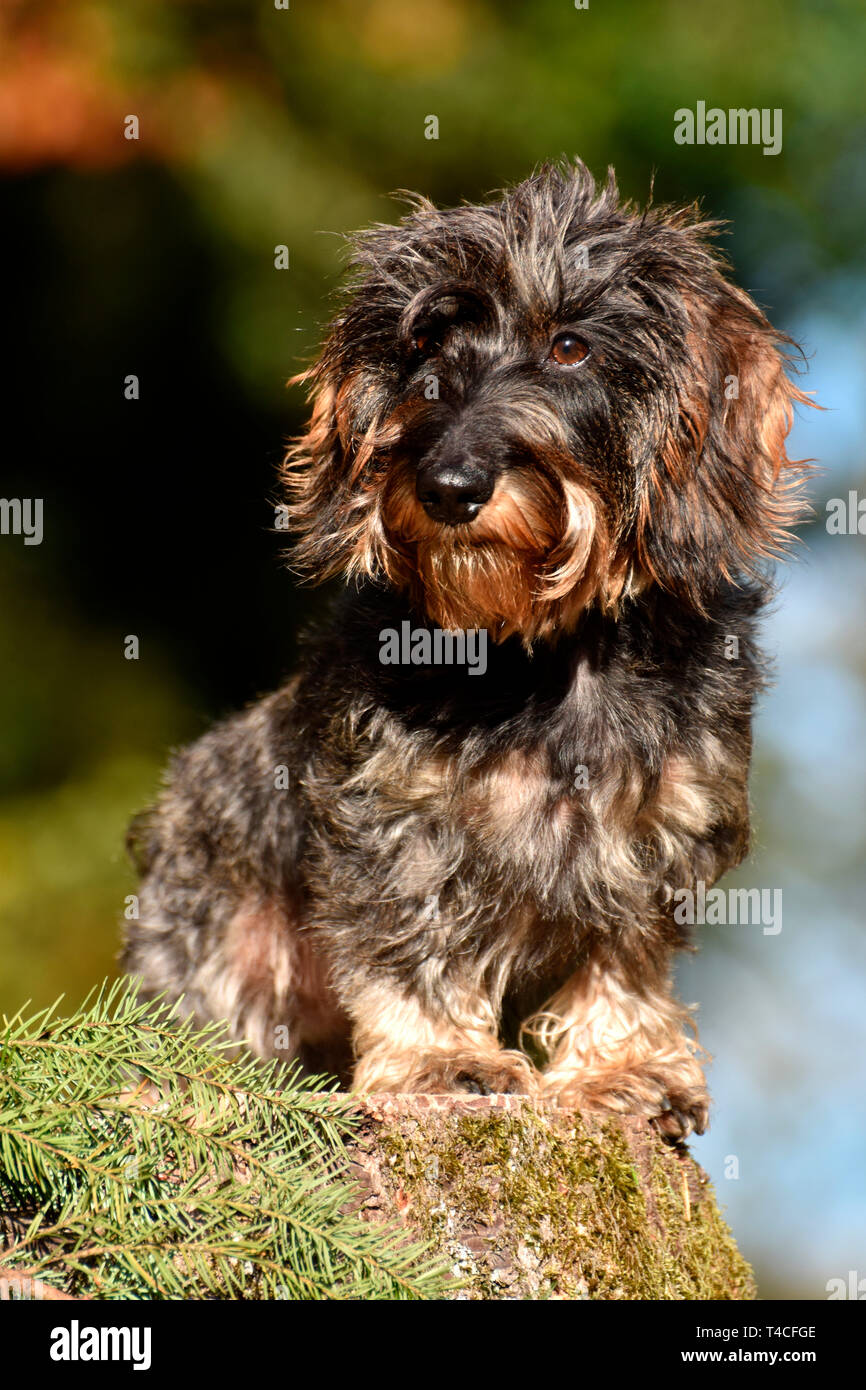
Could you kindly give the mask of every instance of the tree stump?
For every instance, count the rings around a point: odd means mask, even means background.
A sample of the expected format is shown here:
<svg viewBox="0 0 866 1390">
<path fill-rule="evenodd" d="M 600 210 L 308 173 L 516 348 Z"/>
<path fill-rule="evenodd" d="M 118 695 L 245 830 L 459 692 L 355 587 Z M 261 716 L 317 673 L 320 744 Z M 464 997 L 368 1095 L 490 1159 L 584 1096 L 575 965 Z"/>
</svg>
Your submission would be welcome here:
<svg viewBox="0 0 866 1390">
<path fill-rule="evenodd" d="M 360 1209 L 367 1220 L 398 1219 L 412 1237 L 423 1236 L 446 1258 L 455 1279 L 455 1299 L 743 1300 L 756 1298 L 753 1276 L 719 1211 L 709 1180 L 684 1146 L 669 1147 L 645 1120 L 584 1114 L 517 1096 L 376 1095 L 357 1099 L 361 1125 L 351 1149 L 353 1173 L 361 1188 Z"/>
</svg>

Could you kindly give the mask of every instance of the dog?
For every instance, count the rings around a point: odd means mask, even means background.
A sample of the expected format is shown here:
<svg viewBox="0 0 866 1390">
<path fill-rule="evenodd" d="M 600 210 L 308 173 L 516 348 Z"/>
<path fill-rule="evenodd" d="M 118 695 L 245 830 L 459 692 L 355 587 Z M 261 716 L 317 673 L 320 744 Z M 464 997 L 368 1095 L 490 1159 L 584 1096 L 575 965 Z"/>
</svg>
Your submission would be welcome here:
<svg viewBox="0 0 866 1390">
<path fill-rule="evenodd" d="M 217 727 L 176 757 L 159 804 L 135 823 L 130 842 L 142 877 L 138 920 L 128 924 L 125 968 L 197 1021 L 219 1019 L 261 1056 L 291 1059 L 364 1092 L 510 1092 L 551 1097 L 563 1105 L 648 1116 L 672 1142 L 707 1126 L 708 1096 L 693 1016 L 672 994 L 673 953 L 691 945 L 673 907 L 676 891 L 711 884 L 743 858 L 749 843 L 748 779 L 752 706 L 766 676 L 755 634 L 776 559 L 802 513 L 805 469 L 785 452 L 795 402 L 810 403 L 789 376 L 793 344 L 730 279 L 699 209 L 621 204 L 612 170 L 600 186 L 580 161 L 550 164 L 488 203 L 441 210 L 417 196 L 398 225 L 377 225 L 354 238 L 349 287 L 314 366 L 301 375 L 313 402 L 307 431 L 290 445 L 281 474 L 300 574 L 346 579 L 327 625 L 307 638 L 302 670 L 286 687 Z M 487 638 L 484 663 L 462 661 L 454 636 Z"/>
</svg>

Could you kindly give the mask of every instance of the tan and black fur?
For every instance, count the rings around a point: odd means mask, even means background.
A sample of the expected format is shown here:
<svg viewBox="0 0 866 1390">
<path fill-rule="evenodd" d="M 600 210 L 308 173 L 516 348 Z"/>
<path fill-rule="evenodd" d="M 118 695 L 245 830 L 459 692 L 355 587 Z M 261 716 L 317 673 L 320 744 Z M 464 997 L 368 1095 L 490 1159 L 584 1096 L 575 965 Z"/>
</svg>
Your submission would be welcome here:
<svg viewBox="0 0 866 1390">
<path fill-rule="evenodd" d="M 579 165 L 548 167 L 490 204 L 439 211 L 420 199 L 399 226 L 377 227 L 357 238 L 349 294 L 307 379 L 314 400 L 309 430 L 289 451 L 283 476 L 298 537 L 295 562 L 318 578 L 341 572 L 349 582 L 327 626 L 310 635 L 301 672 L 287 687 L 219 726 L 176 758 L 161 803 L 137 822 L 134 840 L 142 875 L 139 921 L 130 925 L 125 965 L 200 1019 L 223 1018 L 263 1056 L 295 1056 L 367 1091 L 513 1090 L 553 1094 L 566 1103 L 653 1115 L 673 1138 L 706 1125 L 708 1100 L 689 1012 L 671 996 L 671 956 L 686 942 L 670 908 L 675 890 L 717 880 L 747 849 L 751 709 L 763 676 L 754 627 L 770 588 L 765 566 L 800 513 L 801 466 L 789 463 L 783 446 L 799 391 L 785 374 L 784 339 L 724 273 L 708 226 L 691 210 L 633 211 Z M 491 639 L 487 669 L 381 664 L 380 633 L 409 619 L 414 627 L 487 628 Z"/>
</svg>

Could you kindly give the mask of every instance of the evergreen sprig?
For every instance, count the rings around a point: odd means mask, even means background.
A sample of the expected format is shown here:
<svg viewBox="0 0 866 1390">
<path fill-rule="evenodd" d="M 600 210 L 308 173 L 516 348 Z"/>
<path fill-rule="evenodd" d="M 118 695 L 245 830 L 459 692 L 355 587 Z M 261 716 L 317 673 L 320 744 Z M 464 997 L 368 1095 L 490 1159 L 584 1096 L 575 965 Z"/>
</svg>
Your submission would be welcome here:
<svg viewBox="0 0 866 1390">
<path fill-rule="evenodd" d="M 348 1180 L 345 1141 L 356 1123 L 348 1099 L 286 1067 L 237 1055 L 221 1024 L 195 1030 L 164 1003 L 141 1003 L 128 981 L 102 988 L 69 1017 L 57 1016 L 57 1005 L 28 1017 L 3 1018 L 0 1033 L 0 1234 L 5 1213 L 6 1242 L 0 1241 L 0 1264 L 75 1294 L 107 1299 L 157 1298 L 415 1299 L 440 1296 L 447 1280 L 443 1267 L 397 1229 L 366 1223 L 352 1210 L 358 1193 Z"/>
</svg>

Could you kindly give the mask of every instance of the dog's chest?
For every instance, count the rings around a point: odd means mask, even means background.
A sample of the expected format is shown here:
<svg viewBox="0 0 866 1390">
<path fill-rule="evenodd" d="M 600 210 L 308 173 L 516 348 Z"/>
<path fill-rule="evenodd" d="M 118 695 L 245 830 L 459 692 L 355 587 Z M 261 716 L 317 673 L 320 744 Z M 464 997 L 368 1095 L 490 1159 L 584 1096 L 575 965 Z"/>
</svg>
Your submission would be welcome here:
<svg viewBox="0 0 866 1390">
<path fill-rule="evenodd" d="M 543 854 L 548 861 L 565 857 L 576 832 L 584 828 L 590 815 L 587 789 L 580 784 L 585 771 L 578 764 L 571 780 L 561 775 L 553 777 L 545 749 L 512 750 L 461 778 L 452 808 L 464 832 L 497 860 L 523 862 L 528 854 L 534 860 Z"/>
<path fill-rule="evenodd" d="M 623 691 L 604 690 L 588 671 L 579 671 L 562 702 L 519 726 L 477 727 L 457 742 L 422 743 L 396 718 L 383 719 L 351 778 L 335 791 L 344 824 L 358 825 L 358 806 L 366 808 L 353 850 L 368 865 L 375 862 L 389 902 L 419 902 L 454 923 L 459 951 L 492 937 L 501 942 L 502 923 L 516 914 L 525 925 L 619 918 L 623 903 L 649 906 L 667 878 L 683 882 L 690 846 L 712 828 L 728 792 L 723 750 L 715 737 L 692 726 L 685 741 L 658 742 L 658 728 L 665 723 L 651 689 L 629 703 L 629 719 L 622 718 Z M 331 816 L 333 807 L 326 799 L 321 810 Z"/>
<path fill-rule="evenodd" d="M 529 750 L 512 750 L 464 779 L 451 805 L 464 834 L 482 860 L 519 893 L 521 882 L 542 907 L 557 904 L 566 908 L 605 881 L 611 884 L 646 875 L 648 845 L 656 862 L 670 861 L 685 838 L 706 834 L 713 817 L 714 765 L 719 751 L 709 738 L 700 760 L 673 749 L 655 767 L 641 759 L 637 750 L 620 747 L 609 757 L 601 746 L 578 749 L 572 761 L 562 759 L 542 744 Z"/>
</svg>

